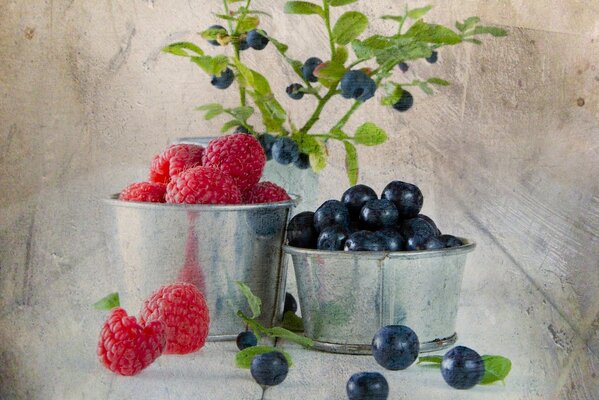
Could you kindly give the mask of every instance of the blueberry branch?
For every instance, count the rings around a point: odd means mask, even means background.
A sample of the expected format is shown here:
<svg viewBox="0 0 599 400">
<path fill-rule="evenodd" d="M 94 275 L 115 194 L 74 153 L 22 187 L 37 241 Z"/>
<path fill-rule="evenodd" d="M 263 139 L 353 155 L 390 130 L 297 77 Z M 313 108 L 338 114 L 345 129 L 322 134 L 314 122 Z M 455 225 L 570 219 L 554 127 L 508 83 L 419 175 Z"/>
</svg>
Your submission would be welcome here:
<svg viewBox="0 0 599 400">
<path fill-rule="evenodd" d="M 327 92 L 325 96 L 320 99 L 314 112 L 310 118 L 300 130 L 300 132 L 304 133 L 308 133 L 313 126 L 319 119 L 322 112 L 326 104 L 337 92 L 334 87 Z"/>
<path fill-rule="evenodd" d="M 323 0 L 324 17 L 325 25 L 327 30 L 329 41 L 330 48 L 331 52 L 331 57 L 334 57 L 335 52 L 335 48 L 332 31 L 330 21 L 330 8 L 327 0 Z"/>
</svg>

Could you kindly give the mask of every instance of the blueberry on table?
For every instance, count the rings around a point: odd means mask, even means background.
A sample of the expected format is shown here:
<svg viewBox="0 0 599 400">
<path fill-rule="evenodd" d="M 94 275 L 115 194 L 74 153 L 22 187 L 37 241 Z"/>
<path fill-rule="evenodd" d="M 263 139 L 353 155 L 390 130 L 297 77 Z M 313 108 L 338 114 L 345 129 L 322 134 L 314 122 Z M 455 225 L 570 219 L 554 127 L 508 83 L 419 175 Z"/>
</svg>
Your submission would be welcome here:
<svg viewBox="0 0 599 400">
<path fill-rule="evenodd" d="M 402 94 L 399 99 L 392 107 L 396 110 L 401 112 L 405 112 L 413 106 L 414 100 L 412 95 L 409 91 L 405 90 L 403 90 Z"/>
<path fill-rule="evenodd" d="M 338 225 L 335 225 L 324 228 L 320 233 L 317 242 L 317 250 L 339 251 L 343 250 L 345 243 L 348 238 L 350 234 L 348 228 L 344 226 Z"/>
<path fill-rule="evenodd" d="M 327 227 L 334 225 L 340 225 L 348 228 L 350 222 L 349 213 L 346 207 L 339 200 L 327 200 L 314 212 L 314 226 L 318 232 L 320 232 Z"/>
<path fill-rule="evenodd" d="M 480 383 L 484 375 L 485 369 L 483 360 L 477 352 L 469 348 L 462 346 L 456 346 L 444 355 L 441 365 L 441 372 L 443 377 L 447 384 L 456 389 L 468 389 Z"/>
<path fill-rule="evenodd" d="M 246 40 L 249 46 L 256 50 L 262 50 L 266 47 L 269 42 L 268 38 L 258 31 L 254 29 L 253 31 L 248 32 Z"/>
<path fill-rule="evenodd" d="M 298 307 L 297 302 L 293 295 L 288 292 L 286 292 L 285 300 L 284 304 L 283 313 L 290 311 L 294 313 L 296 313 Z"/>
<path fill-rule="evenodd" d="M 294 99 L 295 100 L 299 100 L 303 98 L 304 96 L 304 92 L 300 90 L 304 88 L 303 87 L 302 85 L 298 83 L 293 83 L 286 88 L 286 92 L 290 98 Z"/>
<path fill-rule="evenodd" d="M 385 228 L 374 233 L 384 240 L 385 246 L 385 251 L 400 251 L 404 249 L 405 245 L 405 239 L 401 233 L 397 230 L 393 228 Z"/>
<path fill-rule="evenodd" d="M 420 347 L 419 340 L 416 334 L 411 328 L 401 325 L 388 325 L 379 329 L 374 336 L 372 342 L 372 352 L 375 359 L 382 367 L 391 370 L 401 370 L 405 369 L 414 363 L 418 356 Z"/>
<path fill-rule="evenodd" d="M 212 85 L 219 89 L 226 89 L 233 83 L 234 77 L 234 72 L 229 68 L 227 68 L 223 71 L 222 71 L 220 76 L 213 75 L 211 81 Z"/>
<path fill-rule="evenodd" d="M 245 348 L 252 347 L 257 345 L 257 338 L 253 332 L 251 331 L 244 331 L 246 332 L 242 332 L 237 336 L 236 343 L 239 350 L 244 350 Z"/>
<path fill-rule="evenodd" d="M 385 251 L 387 245 L 386 240 L 382 237 L 370 231 L 363 230 L 352 233 L 346 241 L 344 248 L 345 251 Z"/>
<path fill-rule="evenodd" d="M 219 25 L 213 25 L 208 28 L 210 30 L 216 30 L 220 31 L 218 32 L 220 35 L 221 31 L 223 35 L 227 35 L 227 31 L 223 26 Z M 214 40 L 208 40 L 208 43 L 214 46 L 220 46 L 220 44 L 217 40 L 213 39 Z"/>
<path fill-rule="evenodd" d="M 438 59 L 438 53 L 437 51 L 433 51 L 431 55 L 432 56 L 427 57 L 426 60 L 428 62 L 432 64 L 436 63 Z"/>
<path fill-rule="evenodd" d="M 272 147 L 276 140 L 276 137 L 267 133 L 264 133 L 258 136 L 258 140 L 260 143 L 265 153 L 267 160 L 271 160 L 272 158 Z"/>
<path fill-rule="evenodd" d="M 399 218 L 402 219 L 412 218 L 418 215 L 423 205 L 423 196 L 419 188 L 413 184 L 400 181 L 391 181 L 384 189 L 381 196 L 382 199 L 386 199 L 394 203 L 399 214 Z"/>
<path fill-rule="evenodd" d="M 299 169 L 306 169 L 310 168 L 310 164 L 309 155 L 301 152 L 298 158 L 294 163 L 294 167 L 295 166 Z"/>
<path fill-rule="evenodd" d="M 301 248 L 313 249 L 316 248 L 316 242 L 318 237 L 318 233 L 313 224 L 315 212 L 305 211 L 294 216 L 290 221 L 287 228 L 287 235 L 288 245 Z"/>
<path fill-rule="evenodd" d="M 268 386 L 274 386 L 279 384 L 284 381 L 288 373 L 289 368 L 288 363 L 285 357 L 281 352 L 274 351 L 265 353 L 255 356 L 252 360 L 250 370 L 252 376 L 258 384 Z"/>
<path fill-rule="evenodd" d="M 360 212 L 360 217 L 359 217 L 361 225 L 367 229 L 372 230 L 376 230 L 394 226 L 397 224 L 399 216 L 397 209 L 394 203 L 386 199 L 377 199 L 373 200 L 370 200 L 365 203 Z"/>
<path fill-rule="evenodd" d="M 406 72 L 409 70 L 409 65 L 407 63 L 403 62 L 402 62 L 398 64 L 399 69 L 403 72 L 405 73 Z"/>
<path fill-rule="evenodd" d="M 462 246 L 464 244 L 461 240 L 456 237 L 452 235 L 446 234 L 439 236 L 439 240 L 443 242 L 445 247 L 447 248 L 456 247 Z"/>
<path fill-rule="evenodd" d="M 375 200 L 379 198 L 376 193 L 371 187 L 364 185 L 360 184 L 351 187 L 344 192 L 342 196 L 341 201 L 347 208 L 349 212 L 351 220 L 358 220 L 359 218 L 360 212 L 365 203 L 370 200 Z"/>
<path fill-rule="evenodd" d="M 341 95 L 345 98 L 350 99 L 355 99 L 361 102 L 364 102 L 374 96 L 376 89 L 376 84 L 373 79 L 369 77 L 366 73 L 360 70 L 352 70 L 344 74 L 340 82 Z"/>
<path fill-rule="evenodd" d="M 360 372 L 352 375 L 346 385 L 346 391 L 349 400 L 387 400 L 389 393 L 389 387 L 387 381 L 383 375 L 377 372 Z"/>
<path fill-rule="evenodd" d="M 311 82 L 317 82 L 318 78 L 314 75 L 314 71 L 318 65 L 322 64 L 323 62 L 322 60 L 316 57 L 311 57 L 305 61 L 301 68 L 302 74 L 305 80 Z"/>
<path fill-rule="evenodd" d="M 437 237 L 431 237 L 423 244 L 424 250 L 438 250 L 443 249 L 445 248 L 445 244 Z"/>
<path fill-rule="evenodd" d="M 290 164 L 294 162 L 298 159 L 299 155 L 299 150 L 298 146 L 296 142 L 290 138 L 286 137 L 279 137 L 272 146 L 272 156 L 274 160 L 281 164 L 286 165 Z"/>
</svg>

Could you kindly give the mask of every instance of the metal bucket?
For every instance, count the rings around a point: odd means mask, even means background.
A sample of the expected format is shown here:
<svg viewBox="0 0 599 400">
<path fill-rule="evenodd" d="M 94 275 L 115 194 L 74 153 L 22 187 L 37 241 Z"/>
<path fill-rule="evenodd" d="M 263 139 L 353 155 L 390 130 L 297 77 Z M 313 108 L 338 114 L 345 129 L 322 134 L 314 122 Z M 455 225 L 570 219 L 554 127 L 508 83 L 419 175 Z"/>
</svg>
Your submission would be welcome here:
<svg viewBox="0 0 599 400">
<path fill-rule="evenodd" d="M 452 345 L 457 339 L 455 324 L 461 285 L 467 254 L 475 248 L 475 243 L 462 239 L 465 244 L 459 247 L 433 251 L 389 252 L 330 252 L 284 246 L 284 251 L 292 256 L 306 336 L 314 340 L 316 349 L 329 352 L 353 354 L 371 354 L 372 337 L 381 326 L 399 324 L 411 327 L 419 337 L 421 352 L 437 351 Z"/>
<path fill-rule="evenodd" d="M 271 326 L 280 320 L 280 310 L 285 294 L 286 267 L 282 261 L 282 247 L 286 224 L 292 207 L 297 203 L 297 197 L 290 201 L 255 205 L 184 205 L 130 202 L 117 200 L 115 195 L 106 201 L 112 213 L 108 230 L 108 242 L 113 265 L 122 273 L 120 292 L 122 304 L 132 311 L 140 309 L 144 299 L 162 285 L 182 281 L 194 283 L 205 295 L 210 312 L 209 340 L 233 340 L 245 327 L 235 313 L 239 308 L 249 313 L 246 300 L 237 288 L 235 281 L 242 281 L 249 285 L 253 292 L 262 299 L 261 323 Z"/>
</svg>

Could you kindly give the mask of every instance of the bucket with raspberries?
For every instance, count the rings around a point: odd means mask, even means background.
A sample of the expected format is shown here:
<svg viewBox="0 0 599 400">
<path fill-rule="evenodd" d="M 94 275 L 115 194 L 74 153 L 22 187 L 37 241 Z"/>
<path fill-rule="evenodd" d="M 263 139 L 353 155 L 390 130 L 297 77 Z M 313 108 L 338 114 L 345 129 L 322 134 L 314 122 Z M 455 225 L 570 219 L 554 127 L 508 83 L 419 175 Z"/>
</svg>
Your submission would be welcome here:
<svg viewBox="0 0 599 400">
<path fill-rule="evenodd" d="M 119 290 L 122 305 L 133 309 L 139 307 L 145 299 L 160 286 L 178 282 L 193 283 L 205 296 L 210 315 L 209 340 L 234 339 L 245 326 L 235 313 L 247 303 L 236 286 L 235 281 L 244 281 L 261 300 L 263 311 L 260 322 L 269 327 L 279 320 L 285 295 L 286 269 L 282 262 L 282 248 L 286 226 L 291 210 L 298 201 L 297 196 L 291 196 L 282 188 L 272 182 L 259 182 L 267 159 L 258 140 L 251 135 L 235 134 L 213 139 L 206 147 L 194 144 L 174 144 L 152 159 L 148 181 L 132 184 L 106 201 L 112 214 L 107 234 L 112 263 L 122 278 Z"/>
<path fill-rule="evenodd" d="M 372 338 L 379 328 L 388 325 L 406 325 L 418 332 L 421 352 L 437 351 L 453 344 L 457 338 L 455 326 L 462 280 L 467 254 L 475 248 L 475 243 L 463 238 L 441 233 L 433 220 L 420 212 L 423 205 L 423 194 L 416 185 L 400 181 L 392 181 L 386 186 L 379 197 L 373 189 L 365 185 L 356 185 L 344 192 L 340 200 L 328 200 L 313 212 L 303 212 L 291 218 L 287 231 L 287 244 L 283 250 L 292 257 L 306 336 L 314 340 L 316 349 L 330 352 L 354 354 L 371 354 Z"/>
</svg>

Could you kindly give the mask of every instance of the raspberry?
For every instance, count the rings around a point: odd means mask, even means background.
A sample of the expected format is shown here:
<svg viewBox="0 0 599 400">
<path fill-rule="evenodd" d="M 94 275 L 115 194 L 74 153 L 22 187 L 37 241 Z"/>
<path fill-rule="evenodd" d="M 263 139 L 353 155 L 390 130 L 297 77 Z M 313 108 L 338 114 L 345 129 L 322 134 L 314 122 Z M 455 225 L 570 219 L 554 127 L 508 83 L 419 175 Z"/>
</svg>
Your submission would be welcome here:
<svg viewBox="0 0 599 400">
<path fill-rule="evenodd" d="M 167 339 L 166 326 L 160 321 L 152 321 L 145 326 L 138 324 L 135 316 L 128 316 L 126 311 L 120 307 L 112 310 L 102 328 L 98 345 L 97 353 L 100 360 L 105 367 L 118 374 L 128 376 L 135 375 L 148 366 L 163 353 L 166 347 Z"/>
<path fill-rule="evenodd" d="M 119 200 L 145 202 L 156 202 L 161 203 L 165 202 L 166 185 L 162 183 L 150 182 L 139 182 L 128 185 L 120 194 Z"/>
<path fill-rule="evenodd" d="M 209 166 L 217 168 L 229 174 L 234 180 L 239 188 L 242 192 L 248 189 L 259 181 L 263 171 L 266 161 L 266 156 L 259 141 L 251 135 L 242 134 L 229 135 L 213 140 L 208 144 L 203 161 L 205 166 Z"/>
<path fill-rule="evenodd" d="M 250 203 L 254 204 L 259 203 L 266 203 L 284 201 L 291 199 L 285 190 L 276 184 L 269 182 L 260 182 L 253 186 L 245 192 L 243 194 L 243 199 L 245 203 Z"/>
<path fill-rule="evenodd" d="M 197 166 L 202 165 L 202 160 L 205 150 L 202 146 L 190 144 L 176 144 L 169 147 L 161 154 L 154 156 L 151 165 L 149 179 L 152 182 L 168 183 L 172 177 L 187 169 Z"/>
<path fill-rule="evenodd" d="M 178 283 L 161 287 L 144 302 L 140 319 L 142 323 L 160 320 L 167 325 L 167 344 L 165 353 L 176 354 L 187 354 L 198 350 L 204 345 L 208 332 L 210 318 L 208 308 L 203 295 L 194 285 L 187 283 Z"/>
<path fill-rule="evenodd" d="M 166 198 L 166 202 L 173 203 L 200 204 L 241 204 L 241 193 L 232 178 L 224 172 L 214 168 L 199 166 L 184 171 L 178 175 L 174 176 L 167 186 Z"/>
</svg>

